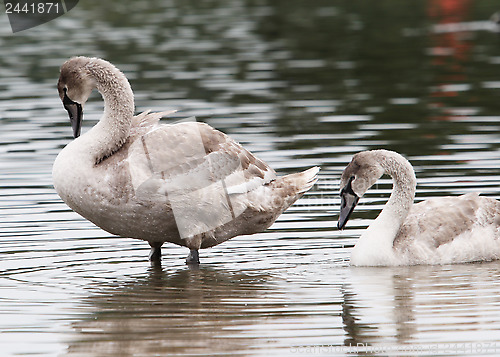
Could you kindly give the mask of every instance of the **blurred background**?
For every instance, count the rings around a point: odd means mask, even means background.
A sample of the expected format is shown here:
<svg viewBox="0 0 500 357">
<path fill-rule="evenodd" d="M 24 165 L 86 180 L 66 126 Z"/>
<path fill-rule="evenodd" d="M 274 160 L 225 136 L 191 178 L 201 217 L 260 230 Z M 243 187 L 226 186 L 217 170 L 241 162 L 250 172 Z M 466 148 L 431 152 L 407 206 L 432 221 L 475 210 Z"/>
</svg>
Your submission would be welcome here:
<svg viewBox="0 0 500 357">
<path fill-rule="evenodd" d="M 7 355 L 70 356 L 239 355 L 300 355 L 299 346 L 334 345 L 325 355 L 348 355 L 352 345 L 403 347 L 457 346 L 451 355 L 497 354 L 493 347 L 500 348 L 499 267 L 498 262 L 454 266 L 368 269 L 349 268 L 349 254 L 358 237 L 384 205 L 392 186 L 385 178 L 364 197 L 344 232 L 335 230 L 339 206 L 338 177 L 355 152 L 382 147 L 400 152 L 413 163 L 418 177 L 417 199 L 477 191 L 500 198 L 500 26 L 495 22 L 499 4 L 492 0 L 382 0 L 369 2 L 360 0 L 206 0 L 83 1 L 63 16 L 38 27 L 13 34 L 6 15 L 0 15 L 0 346 Z M 51 168 L 56 155 L 72 138 L 68 117 L 58 97 L 56 86 L 60 64 L 75 54 L 107 58 L 126 74 L 135 93 L 136 110 L 179 110 L 166 123 L 193 116 L 232 136 L 283 175 L 317 165 L 322 168 L 318 184 L 264 233 L 236 238 L 212 249 L 200 251 L 202 264 L 199 270 L 188 270 L 183 261 L 187 250 L 169 244 L 164 250 L 163 267 L 152 268 L 147 261 L 148 244 L 138 241 L 110 236 L 67 208 L 52 188 Z M 83 132 L 96 123 L 104 106 L 96 92 L 86 106 Z M 413 354 L 399 350 L 394 355 Z"/>
</svg>

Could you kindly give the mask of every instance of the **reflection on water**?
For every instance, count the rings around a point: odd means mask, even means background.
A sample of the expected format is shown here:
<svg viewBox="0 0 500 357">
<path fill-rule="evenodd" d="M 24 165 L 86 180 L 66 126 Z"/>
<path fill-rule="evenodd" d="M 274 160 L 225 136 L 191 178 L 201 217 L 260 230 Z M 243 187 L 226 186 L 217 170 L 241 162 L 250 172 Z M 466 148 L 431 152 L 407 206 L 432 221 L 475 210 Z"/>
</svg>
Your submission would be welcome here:
<svg viewBox="0 0 500 357">
<path fill-rule="evenodd" d="M 91 312 L 70 325 L 73 331 L 68 338 L 68 348 L 65 355 L 72 356 L 83 355 L 92 356 L 165 355 L 169 354 L 190 355 L 202 354 L 208 351 L 214 356 L 230 354 L 247 355 L 267 355 L 270 351 L 285 356 L 322 348 L 324 352 L 341 352 L 345 354 L 379 351 L 398 356 L 413 351 L 419 351 L 428 355 L 450 352 L 454 355 L 483 354 L 495 355 L 497 349 L 491 341 L 495 341 L 500 323 L 494 309 L 498 306 L 499 264 L 495 262 L 482 264 L 468 264 L 452 266 L 393 268 L 337 268 L 322 266 L 323 271 L 313 271 L 312 267 L 291 269 L 286 282 L 274 272 L 218 270 L 208 267 L 192 270 L 187 268 L 173 271 L 164 271 L 160 268 L 152 268 L 146 274 L 130 277 L 119 282 L 110 281 L 88 286 L 89 295 L 80 301 L 78 309 Z"/>
<path fill-rule="evenodd" d="M 272 298 L 261 298 L 269 293 L 270 288 L 266 282 L 268 275 L 264 274 L 249 275 L 242 273 L 226 273 L 203 267 L 199 269 L 184 269 L 169 273 L 165 272 L 159 268 L 152 268 L 146 277 L 129 279 L 129 281 L 100 286 L 80 303 L 90 307 L 93 314 L 71 325 L 78 334 L 69 344 L 67 356 L 83 354 L 90 356 L 115 355 L 165 355 L 178 353 L 187 354 L 202 354 L 208 350 L 215 355 L 244 350 L 254 337 L 248 336 L 231 336 L 245 331 L 245 326 L 257 323 L 267 318 L 272 318 L 273 314 L 262 311 L 283 311 L 283 304 L 273 302 Z"/>
<path fill-rule="evenodd" d="M 339 206 L 338 175 L 356 151 L 383 147 L 400 152 L 414 164 L 418 176 L 417 199 L 477 191 L 500 198 L 499 38 L 497 29 L 489 20 L 499 4 L 492 0 L 422 1 L 317 1 L 221 0 L 194 2 L 163 0 L 106 2 L 91 0 L 79 3 L 71 12 L 37 29 L 11 35 L 7 17 L 0 17 L 0 45 L 5 50 L 0 60 L 0 341 L 4 355 L 70 356 L 185 355 L 311 355 L 361 355 L 351 346 L 400 348 L 393 355 L 412 355 L 411 346 L 436 348 L 463 342 L 459 349 L 430 355 L 497 355 L 499 346 L 499 262 L 451 266 L 373 269 L 348 267 L 350 251 L 360 233 L 380 211 L 391 188 L 385 179 L 366 195 L 348 229 L 340 233 L 334 228 Z M 179 109 L 173 120 L 194 116 L 231 135 L 283 174 L 320 164 L 322 168 L 320 182 L 263 234 L 239 237 L 201 253 L 204 265 L 197 271 L 184 266 L 184 249 L 172 245 L 164 248 L 163 269 L 152 269 L 146 259 L 149 248 L 143 242 L 111 236 L 67 209 L 52 188 L 51 167 L 56 154 L 71 140 L 71 129 L 55 89 L 59 66 L 71 55 L 101 56 L 123 69 L 135 90 L 137 111 Z M 97 94 L 87 104 L 84 131 L 94 124 L 103 108 Z M 473 344 L 489 350 L 469 350 Z"/>
<path fill-rule="evenodd" d="M 497 333 L 500 322 L 496 317 L 492 317 L 490 307 L 499 304 L 497 297 L 498 289 L 499 266 L 498 262 L 479 264 L 467 264 L 438 267 L 430 266 L 394 268 L 351 268 L 349 282 L 343 288 L 344 301 L 343 308 L 343 320 L 347 331 L 346 345 L 381 346 L 391 344 L 410 347 L 418 341 L 417 348 L 430 350 L 440 348 L 442 354 L 447 347 L 450 353 L 454 347 L 457 354 L 469 352 L 475 354 L 492 354 L 499 352 L 491 341 Z M 436 333 L 444 333 L 450 336 L 439 347 L 434 344 Z"/>
</svg>

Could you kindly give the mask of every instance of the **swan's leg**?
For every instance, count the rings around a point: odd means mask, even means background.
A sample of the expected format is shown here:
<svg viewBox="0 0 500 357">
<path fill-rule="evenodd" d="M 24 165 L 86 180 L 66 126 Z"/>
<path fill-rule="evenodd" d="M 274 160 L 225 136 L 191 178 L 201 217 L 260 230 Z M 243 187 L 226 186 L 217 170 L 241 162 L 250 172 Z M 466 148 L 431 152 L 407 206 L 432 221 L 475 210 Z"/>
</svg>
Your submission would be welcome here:
<svg viewBox="0 0 500 357">
<path fill-rule="evenodd" d="M 190 249 L 190 252 L 187 258 L 186 259 L 186 264 L 192 264 L 197 265 L 200 263 L 198 249 Z"/>
<path fill-rule="evenodd" d="M 161 249 L 162 243 L 157 243 L 149 242 L 150 246 L 151 246 L 151 250 L 149 254 L 149 260 L 154 263 L 162 262 L 161 261 Z"/>
<path fill-rule="evenodd" d="M 190 249 L 190 253 L 186 259 L 186 264 L 193 265 L 197 265 L 200 263 L 198 250 L 200 249 L 202 241 L 202 235 L 197 235 L 186 238 L 186 247 Z"/>
</svg>

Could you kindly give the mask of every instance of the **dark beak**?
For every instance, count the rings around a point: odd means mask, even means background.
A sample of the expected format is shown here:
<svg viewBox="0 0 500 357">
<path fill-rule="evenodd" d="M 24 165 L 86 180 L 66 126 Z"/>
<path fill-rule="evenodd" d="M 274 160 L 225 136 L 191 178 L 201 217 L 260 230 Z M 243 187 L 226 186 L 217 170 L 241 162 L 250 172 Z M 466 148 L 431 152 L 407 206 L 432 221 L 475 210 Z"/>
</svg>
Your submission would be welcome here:
<svg viewBox="0 0 500 357">
<path fill-rule="evenodd" d="M 63 102 L 64 107 L 67 111 L 69 115 L 71 124 L 72 126 L 74 139 L 80 136 L 81 128 L 83 117 L 82 105 L 78 103 L 73 101 L 68 97 L 66 93 L 64 93 Z"/>
<path fill-rule="evenodd" d="M 347 185 L 342 189 L 340 194 L 341 196 L 341 204 L 340 213 L 338 221 L 338 230 L 342 230 L 345 226 L 350 217 L 350 216 L 358 202 L 359 198 L 352 189 L 351 183 L 354 178 L 353 176 L 349 181 Z"/>
</svg>

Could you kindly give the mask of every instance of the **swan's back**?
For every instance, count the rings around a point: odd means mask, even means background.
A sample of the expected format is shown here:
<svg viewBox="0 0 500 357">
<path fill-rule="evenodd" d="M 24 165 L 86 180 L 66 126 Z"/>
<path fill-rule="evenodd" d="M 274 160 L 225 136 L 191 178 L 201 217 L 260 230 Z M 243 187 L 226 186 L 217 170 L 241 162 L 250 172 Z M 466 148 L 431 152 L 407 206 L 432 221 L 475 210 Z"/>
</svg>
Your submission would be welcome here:
<svg viewBox="0 0 500 357">
<path fill-rule="evenodd" d="M 407 260 L 407 264 L 442 264 L 472 261 L 492 260 L 500 258 L 500 202 L 492 198 L 480 196 L 475 192 L 456 197 L 447 197 L 433 198 L 413 205 L 404 223 L 400 228 L 394 241 L 394 248 L 400 256 Z"/>
<path fill-rule="evenodd" d="M 134 118 L 130 136 L 125 145 L 127 153 L 127 159 L 135 188 L 146 180 L 155 176 L 161 176 L 161 180 L 170 185 L 175 185 L 176 181 L 184 192 L 210 185 L 221 180 L 226 180 L 228 193 L 245 193 L 269 183 L 277 178 L 275 171 L 263 161 L 255 156 L 228 136 L 204 123 L 196 122 L 184 122 L 173 124 L 161 124 L 157 122 L 160 116 L 153 114 L 147 114 L 140 118 Z"/>
</svg>

